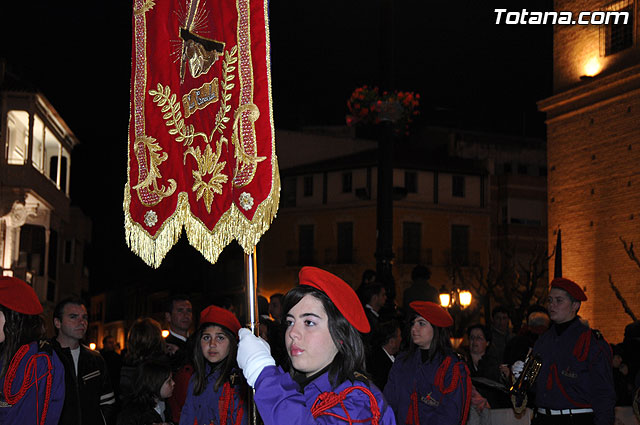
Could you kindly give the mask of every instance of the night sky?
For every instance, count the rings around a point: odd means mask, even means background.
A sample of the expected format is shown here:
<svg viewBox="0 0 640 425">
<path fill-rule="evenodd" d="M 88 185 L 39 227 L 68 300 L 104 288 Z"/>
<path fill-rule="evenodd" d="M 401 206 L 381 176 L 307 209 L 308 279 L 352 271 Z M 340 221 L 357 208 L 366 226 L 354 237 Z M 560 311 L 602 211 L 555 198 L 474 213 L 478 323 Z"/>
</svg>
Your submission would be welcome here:
<svg viewBox="0 0 640 425">
<path fill-rule="evenodd" d="M 551 95 L 552 67 L 552 26 L 496 25 L 494 9 L 541 11 L 552 9 L 552 1 L 450 1 L 444 2 L 401 0 L 394 3 L 393 19 L 382 21 L 379 1 L 349 0 L 315 2 L 272 0 L 270 6 L 274 116 L 276 128 L 297 129 L 305 125 L 344 124 L 347 100 L 354 88 L 365 84 L 387 86 L 421 93 L 421 123 L 544 137 L 544 115 L 536 112 L 536 102 Z M 94 1 L 39 1 L 3 2 L 0 8 L 0 56 L 7 59 L 9 70 L 40 88 L 82 143 L 73 151 L 71 198 L 93 219 L 94 229 L 91 267 L 93 291 L 130 281 L 183 280 L 184 270 L 193 270 L 195 280 L 213 280 L 219 274 L 242 267 L 236 243 L 221 256 L 222 265 L 213 268 L 182 239 L 158 271 L 152 271 L 128 251 L 124 242 L 122 198 L 126 175 L 131 39 L 131 3 L 125 0 Z"/>
</svg>

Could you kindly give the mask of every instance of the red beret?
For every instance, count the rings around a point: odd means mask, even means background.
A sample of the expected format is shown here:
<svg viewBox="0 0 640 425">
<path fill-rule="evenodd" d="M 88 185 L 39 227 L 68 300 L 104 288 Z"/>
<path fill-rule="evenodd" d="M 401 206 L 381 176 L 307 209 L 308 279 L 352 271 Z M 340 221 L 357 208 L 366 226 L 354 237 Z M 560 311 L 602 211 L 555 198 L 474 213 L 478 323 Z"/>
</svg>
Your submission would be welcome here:
<svg viewBox="0 0 640 425">
<path fill-rule="evenodd" d="M 579 285 L 572 281 L 568 279 L 559 277 L 561 278 L 554 278 L 551 284 L 551 288 L 557 288 L 565 290 L 568 293 L 575 299 L 578 301 L 586 301 L 587 299 L 586 295 Z"/>
<path fill-rule="evenodd" d="M 12 310 L 23 314 L 32 315 L 37 315 L 43 312 L 43 308 L 33 288 L 23 281 L 14 277 L 0 276 L 0 304 Z"/>
<path fill-rule="evenodd" d="M 324 270 L 314 267 L 307 266 L 302 268 L 299 273 L 299 284 L 313 287 L 323 292 L 329 297 L 336 307 L 349 323 L 360 332 L 365 333 L 370 332 L 370 325 L 360 301 L 352 287 L 343 280 L 336 276 Z"/>
<path fill-rule="evenodd" d="M 200 315 L 200 324 L 207 323 L 212 323 L 223 326 L 230 330 L 232 333 L 237 334 L 241 327 L 240 323 L 234 314 L 230 311 L 212 304 L 203 310 Z"/>
<path fill-rule="evenodd" d="M 411 308 L 430 323 L 438 327 L 445 328 L 453 325 L 453 320 L 450 314 L 441 306 L 435 303 L 427 301 L 414 301 L 409 304 Z"/>
</svg>

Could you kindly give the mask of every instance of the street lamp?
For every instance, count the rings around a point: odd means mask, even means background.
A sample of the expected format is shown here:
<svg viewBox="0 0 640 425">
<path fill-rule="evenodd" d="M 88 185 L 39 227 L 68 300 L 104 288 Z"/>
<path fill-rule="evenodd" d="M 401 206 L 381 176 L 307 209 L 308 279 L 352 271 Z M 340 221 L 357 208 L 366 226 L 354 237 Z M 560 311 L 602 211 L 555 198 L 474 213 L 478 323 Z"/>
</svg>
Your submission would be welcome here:
<svg viewBox="0 0 640 425">
<path fill-rule="evenodd" d="M 467 307 L 471 304 L 472 300 L 472 296 L 471 292 L 465 289 L 454 288 L 450 291 L 446 289 L 444 285 L 440 289 L 439 297 L 440 303 L 442 307 L 447 308 L 453 307 L 457 305 L 463 309 Z"/>
</svg>

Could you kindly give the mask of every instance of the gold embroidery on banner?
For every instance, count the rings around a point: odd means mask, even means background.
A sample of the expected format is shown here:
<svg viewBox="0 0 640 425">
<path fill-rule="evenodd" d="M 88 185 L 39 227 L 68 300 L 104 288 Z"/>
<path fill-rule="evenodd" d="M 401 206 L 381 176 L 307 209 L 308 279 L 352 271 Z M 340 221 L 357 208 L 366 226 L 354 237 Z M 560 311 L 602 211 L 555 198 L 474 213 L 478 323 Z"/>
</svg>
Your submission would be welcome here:
<svg viewBox="0 0 640 425">
<path fill-rule="evenodd" d="M 201 110 L 208 106 L 209 104 L 217 102 L 219 99 L 218 78 L 214 78 L 211 82 L 203 84 L 200 88 L 193 89 L 182 97 L 182 101 L 185 112 L 185 118 L 189 118 L 196 110 Z"/>
<path fill-rule="evenodd" d="M 224 50 L 225 43 L 215 40 L 211 40 L 201 36 L 191 33 L 187 28 L 180 28 L 180 38 L 184 41 L 181 60 L 181 82 L 184 81 L 184 76 L 187 62 L 191 75 L 194 79 L 207 74 Z"/>
<path fill-rule="evenodd" d="M 161 147 L 154 138 L 147 136 L 138 136 L 135 141 L 134 150 L 136 156 L 143 158 L 145 161 L 139 161 L 139 165 L 147 163 L 146 159 L 146 155 L 148 155 L 149 168 L 140 170 L 139 182 L 132 188 L 139 192 L 144 188 L 157 196 L 157 200 L 150 203 L 145 201 L 140 197 L 142 203 L 146 206 L 152 206 L 157 204 L 165 197 L 171 196 L 175 191 L 177 187 L 176 181 L 172 179 L 168 180 L 169 188 L 162 187 L 158 187 L 158 179 L 163 179 L 158 166 L 168 158 L 167 152 L 163 152 Z"/>
<path fill-rule="evenodd" d="M 232 94 L 228 92 L 236 86 L 232 81 L 235 77 L 233 71 L 237 68 L 233 66 L 237 61 L 237 46 L 235 46 L 229 51 L 225 52 L 225 57 L 222 68 L 222 79 L 220 83 L 222 90 L 220 108 L 217 113 L 215 119 L 215 126 L 211 136 L 217 131 L 221 134 L 226 127 L 225 123 L 227 123 L 230 119 L 227 115 L 232 106 L 227 103 L 231 98 Z"/>
<path fill-rule="evenodd" d="M 258 163 L 263 161 L 267 158 L 264 156 L 258 156 L 247 153 L 246 143 L 241 143 L 240 139 L 239 120 L 244 112 L 247 111 L 249 120 L 252 125 L 259 118 L 260 114 L 258 107 L 252 103 L 243 105 L 236 110 L 234 120 L 232 138 L 232 143 L 234 147 L 234 156 L 236 160 L 236 164 L 234 174 L 234 187 L 243 187 L 247 185 L 252 181 L 255 174 Z M 253 138 L 253 145 L 248 147 L 254 152 L 257 151 L 257 141 Z M 242 174 L 243 178 L 238 178 L 238 174 Z"/>
<path fill-rule="evenodd" d="M 212 151 L 211 145 L 207 145 L 202 155 L 199 147 L 195 148 L 191 147 L 186 150 L 184 154 L 184 162 L 186 162 L 187 155 L 191 154 L 194 158 L 198 166 L 198 170 L 193 170 L 192 174 L 195 180 L 192 191 L 196 192 L 196 200 L 203 198 L 207 212 L 211 214 L 211 207 L 213 200 L 215 194 L 222 194 L 222 184 L 226 183 L 228 179 L 227 175 L 223 174 L 222 171 L 226 165 L 226 161 L 218 162 L 220 158 L 222 144 L 227 142 L 225 138 L 221 137 L 217 144 L 215 155 Z M 204 177 L 212 175 L 208 182 L 205 182 Z"/>
<path fill-rule="evenodd" d="M 196 136 L 204 137 L 205 142 L 209 142 L 205 133 L 200 132 L 196 133 L 192 124 L 185 126 L 184 120 L 180 111 L 180 103 L 176 103 L 176 94 L 171 94 L 171 90 L 168 85 L 163 87 L 161 83 L 157 83 L 157 90 L 149 90 L 149 94 L 154 96 L 153 101 L 157 106 L 161 107 L 161 112 L 164 113 L 163 117 L 167 126 L 175 126 L 168 131 L 170 135 L 177 135 L 175 142 L 183 142 L 185 146 L 190 146 Z"/>
<path fill-rule="evenodd" d="M 137 16 L 151 10 L 155 5 L 155 1 L 153 0 L 145 0 L 142 6 L 138 9 L 134 9 L 134 16 Z"/>
</svg>

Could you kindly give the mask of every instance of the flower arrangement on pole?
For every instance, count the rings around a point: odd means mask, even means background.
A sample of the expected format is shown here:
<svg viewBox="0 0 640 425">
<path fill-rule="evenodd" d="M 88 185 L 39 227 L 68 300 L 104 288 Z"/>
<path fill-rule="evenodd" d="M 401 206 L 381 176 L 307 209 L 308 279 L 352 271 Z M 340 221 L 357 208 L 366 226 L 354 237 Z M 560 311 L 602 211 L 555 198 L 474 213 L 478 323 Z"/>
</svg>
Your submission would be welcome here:
<svg viewBox="0 0 640 425">
<path fill-rule="evenodd" d="M 347 102 L 349 113 L 346 118 L 347 126 L 366 126 L 375 125 L 386 121 L 392 123 L 396 134 L 400 134 L 409 135 L 409 126 L 415 116 L 419 115 L 419 103 L 420 95 L 413 92 L 394 91 L 392 92 L 383 91 L 381 94 L 378 87 L 368 87 L 366 85 L 355 89 L 351 96 Z"/>
</svg>

